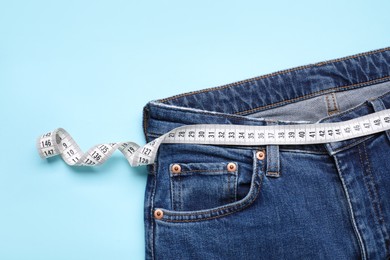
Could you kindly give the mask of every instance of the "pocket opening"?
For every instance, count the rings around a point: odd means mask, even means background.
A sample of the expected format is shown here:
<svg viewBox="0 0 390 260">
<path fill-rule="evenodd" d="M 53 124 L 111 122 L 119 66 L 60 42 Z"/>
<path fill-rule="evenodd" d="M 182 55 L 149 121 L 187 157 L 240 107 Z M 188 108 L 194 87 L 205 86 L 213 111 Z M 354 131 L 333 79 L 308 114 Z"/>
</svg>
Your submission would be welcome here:
<svg viewBox="0 0 390 260">
<path fill-rule="evenodd" d="M 212 208 L 234 202 L 237 198 L 238 164 L 237 162 L 214 162 L 212 163 L 175 163 L 170 165 L 171 199 L 171 205 L 173 210 L 178 211 L 182 211 L 201 210 L 207 208 Z"/>
</svg>

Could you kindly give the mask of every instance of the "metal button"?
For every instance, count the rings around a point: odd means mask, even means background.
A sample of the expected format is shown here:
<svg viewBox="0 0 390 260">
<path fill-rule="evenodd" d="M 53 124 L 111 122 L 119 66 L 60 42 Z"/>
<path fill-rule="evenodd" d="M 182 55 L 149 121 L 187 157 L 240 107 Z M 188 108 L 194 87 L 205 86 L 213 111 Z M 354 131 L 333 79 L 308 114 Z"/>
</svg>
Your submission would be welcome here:
<svg viewBox="0 0 390 260">
<path fill-rule="evenodd" d="M 228 171 L 231 172 L 236 171 L 237 167 L 237 165 L 236 164 L 231 162 L 232 163 L 228 163 L 227 168 Z"/>
<path fill-rule="evenodd" d="M 256 155 L 257 159 L 262 160 L 264 160 L 265 156 L 265 152 L 263 151 L 257 151 Z"/>
<path fill-rule="evenodd" d="M 163 218 L 163 211 L 160 209 L 156 209 L 154 212 L 154 217 L 159 220 Z"/>
<path fill-rule="evenodd" d="M 181 166 L 178 164 L 173 164 L 171 168 L 172 173 L 177 174 L 181 172 Z"/>
</svg>

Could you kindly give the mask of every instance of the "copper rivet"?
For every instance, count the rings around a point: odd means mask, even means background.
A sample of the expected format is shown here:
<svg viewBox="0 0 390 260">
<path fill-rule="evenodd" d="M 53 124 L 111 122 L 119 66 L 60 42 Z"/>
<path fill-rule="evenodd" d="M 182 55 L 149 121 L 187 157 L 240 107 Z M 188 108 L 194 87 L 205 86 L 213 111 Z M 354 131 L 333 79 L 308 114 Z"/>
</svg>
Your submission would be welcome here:
<svg viewBox="0 0 390 260">
<path fill-rule="evenodd" d="M 258 151 L 256 154 L 257 159 L 262 160 L 265 158 L 265 152 L 263 151 Z"/>
<path fill-rule="evenodd" d="M 171 169 L 172 173 L 173 173 L 177 174 L 181 172 L 181 166 L 179 164 L 175 164 L 173 165 L 172 165 Z"/>
<path fill-rule="evenodd" d="M 237 167 L 235 163 L 228 163 L 227 168 L 228 171 L 231 172 L 235 171 Z"/>
<path fill-rule="evenodd" d="M 163 217 L 163 211 L 160 209 L 156 209 L 154 212 L 154 217 L 157 219 L 162 219 Z"/>
</svg>

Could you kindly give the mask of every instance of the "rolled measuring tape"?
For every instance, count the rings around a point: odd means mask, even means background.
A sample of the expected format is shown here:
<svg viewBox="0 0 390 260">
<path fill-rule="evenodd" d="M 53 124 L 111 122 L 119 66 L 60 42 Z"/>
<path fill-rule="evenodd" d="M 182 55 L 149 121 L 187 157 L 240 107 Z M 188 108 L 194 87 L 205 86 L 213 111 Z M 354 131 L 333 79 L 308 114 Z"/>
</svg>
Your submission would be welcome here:
<svg viewBox="0 0 390 260">
<path fill-rule="evenodd" d="M 331 123 L 256 126 L 240 125 L 216 124 L 208 124 L 188 125 L 176 128 L 148 143 L 142 147 L 133 142 L 104 143 L 94 146 L 84 153 L 70 135 L 64 129 L 60 128 L 40 136 L 37 140 L 37 146 L 39 153 L 42 158 L 48 158 L 53 156 L 60 155 L 67 164 L 73 166 L 95 166 L 103 164 L 117 149 L 121 151 L 132 167 L 142 165 L 153 164 L 159 147 L 163 143 L 199 144 L 252 146 L 259 145 L 283 145 L 314 144 L 336 142 L 368 135 L 388 130 L 390 129 L 390 109 L 386 109 L 381 111 L 346 121 Z"/>
</svg>

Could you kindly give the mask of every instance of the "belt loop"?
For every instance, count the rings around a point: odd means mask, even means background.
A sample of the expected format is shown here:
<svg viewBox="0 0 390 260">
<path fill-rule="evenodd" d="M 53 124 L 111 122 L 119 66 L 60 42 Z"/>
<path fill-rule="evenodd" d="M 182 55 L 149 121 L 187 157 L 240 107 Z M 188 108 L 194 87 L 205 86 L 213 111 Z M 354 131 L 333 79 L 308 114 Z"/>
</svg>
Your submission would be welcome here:
<svg viewBox="0 0 390 260">
<path fill-rule="evenodd" d="M 369 103 L 373 108 L 375 112 L 378 112 L 382 110 L 385 110 L 386 108 L 383 102 L 380 98 L 377 98 L 373 99 L 369 99 L 368 101 Z M 385 131 L 388 139 L 390 142 L 390 130 L 386 130 L 388 131 Z"/>
<path fill-rule="evenodd" d="M 266 176 L 271 177 L 280 177 L 280 168 L 279 149 L 279 145 L 267 145 L 266 148 L 267 159 Z M 268 122 L 267 125 L 276 125 L 276 123 L 274 122 Z"/>
<path fill-rule="evenodd" d="M 335 93 L 330 93 L 326 95 L 325 96 L 325 101 L 327 109 L 327 114 L 330 115 L 334 114 L 335 113 L 339 112 L 338 104 L 337 103 L 337 99 Z"/>
</svg>

